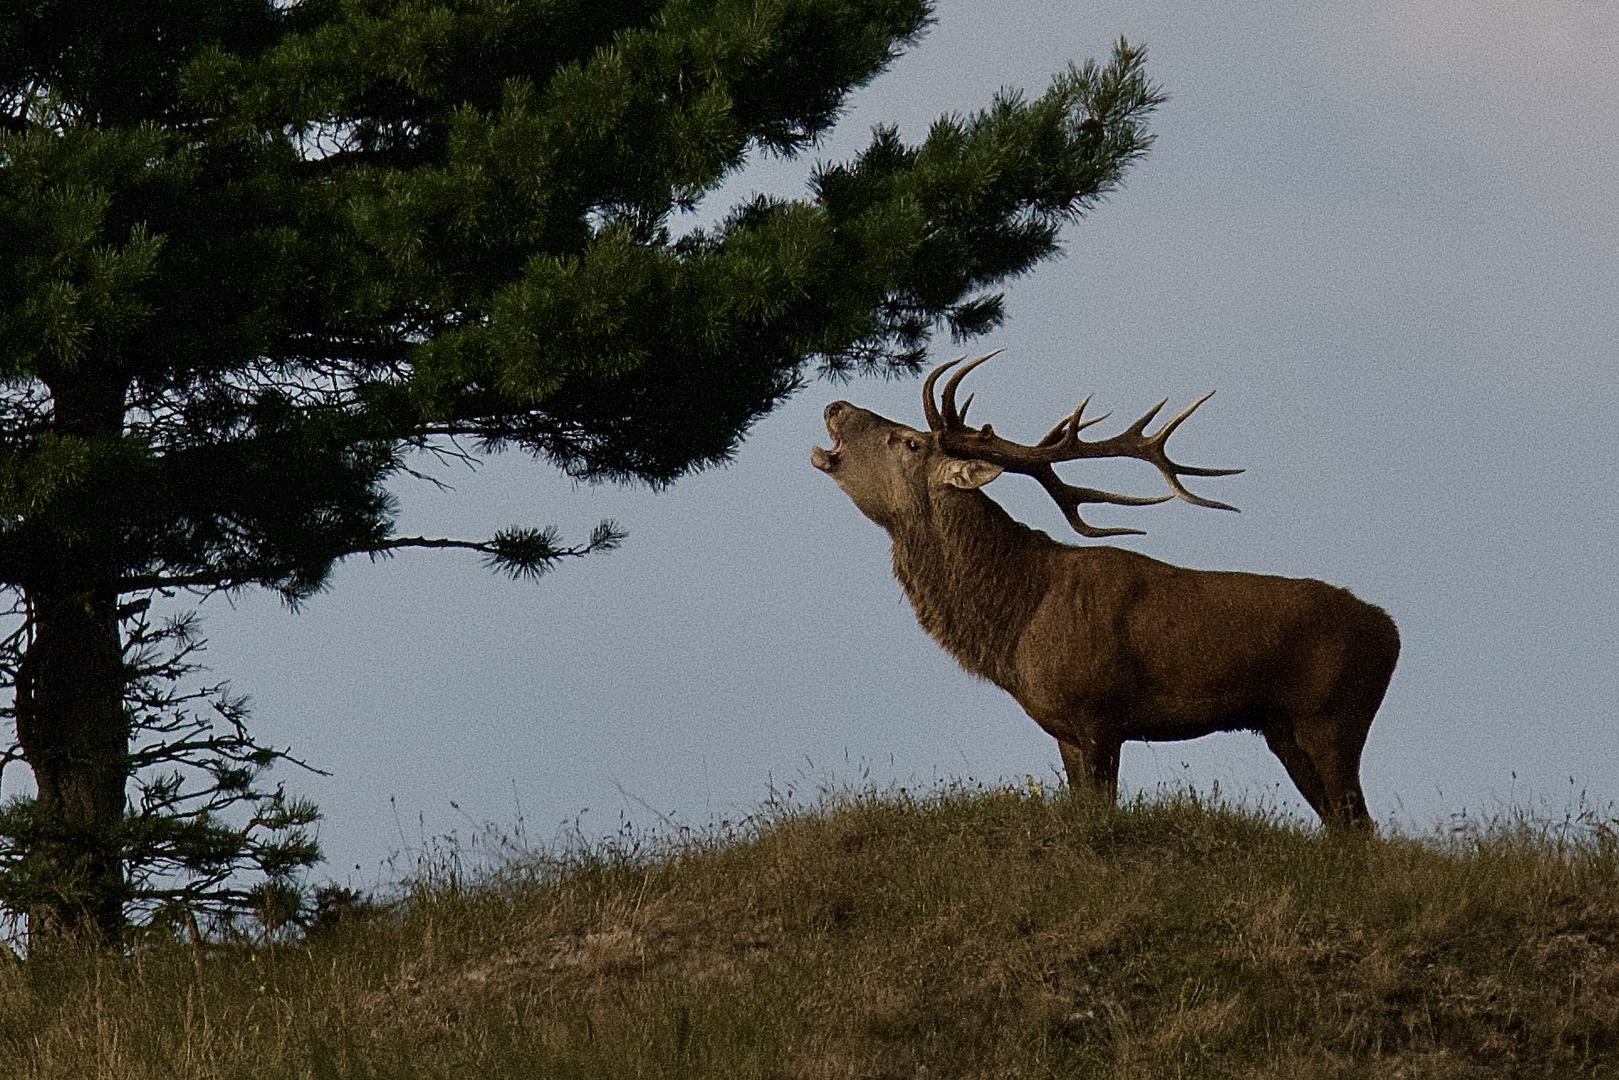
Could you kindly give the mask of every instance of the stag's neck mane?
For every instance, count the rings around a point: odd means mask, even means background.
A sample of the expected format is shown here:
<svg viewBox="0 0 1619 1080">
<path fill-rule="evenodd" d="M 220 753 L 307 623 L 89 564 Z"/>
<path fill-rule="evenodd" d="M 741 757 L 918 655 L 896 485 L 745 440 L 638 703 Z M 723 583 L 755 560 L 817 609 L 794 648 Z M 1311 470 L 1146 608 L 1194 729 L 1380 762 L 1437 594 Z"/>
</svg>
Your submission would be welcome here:
<svg viewBox="0 0 1619 1080">
<path fill-rule="evenodd" d="M 1062 547 L 1045 534 L 1021 524 L 982 492 L 950 489 L 936 494 L 929 513 L 891 527 L 894 571 L 925 630 L 971 672 L 1012 691 L 1013 656 L 1017 643 L 1049 585 L 1049 557 Z"/>
</svg>

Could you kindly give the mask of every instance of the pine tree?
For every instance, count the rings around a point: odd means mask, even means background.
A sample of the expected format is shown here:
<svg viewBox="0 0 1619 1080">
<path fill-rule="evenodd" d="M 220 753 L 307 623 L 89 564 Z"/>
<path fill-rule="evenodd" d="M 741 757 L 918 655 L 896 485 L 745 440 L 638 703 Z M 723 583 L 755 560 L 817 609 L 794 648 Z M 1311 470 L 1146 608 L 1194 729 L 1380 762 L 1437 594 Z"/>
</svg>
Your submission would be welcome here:
<svg viewBox="0 0 1619 1080">
<path fill-rule="evenodd" d="M 1005 91 L 976 114 L 940 118 L 917 146 L 884 127 L 852 162 L 820 166 L 805 199 L 752 198 L 715 225 L 677 235 L 680 217 L 753 154 L 801 155 L 834 123 L 848 94 L 873 78 L 930 23 L 926 0 L 38 0 L 0 9 L 0 585 L 21 600 L 14 711 L 18 744 L 37 781 L 33 859 L 73 885 L 28 910 L 32 937 L 120 940 L 130 889 L 121 835 L 132 769 L 130 624 L 153 593 L 270 588 L 294 604 L 320 589 L 338 560 L 416 546 L 468 548 L 517 578 L 618 541 L 610 522 L 572 546 L 546 528 L 516 528 L 482 540 L 397 536 L 389 484 L 408 475 L 410 454 L 454 440 L 480 454 L 518 447 L 577 477 L 663 484 L 729 457 L 752 424 L 817 373 L 915 371 L 934 332 L 978 336 L 1003 318 L 996 286 L 1055 253 L 1060 226 L 1091 208 L 1150 142 L 1143 120 L 1160 98 L 1136 49 L 1120 41 L 1108 63 L 1069 68 L 1036 99 Z"/>
</svg>

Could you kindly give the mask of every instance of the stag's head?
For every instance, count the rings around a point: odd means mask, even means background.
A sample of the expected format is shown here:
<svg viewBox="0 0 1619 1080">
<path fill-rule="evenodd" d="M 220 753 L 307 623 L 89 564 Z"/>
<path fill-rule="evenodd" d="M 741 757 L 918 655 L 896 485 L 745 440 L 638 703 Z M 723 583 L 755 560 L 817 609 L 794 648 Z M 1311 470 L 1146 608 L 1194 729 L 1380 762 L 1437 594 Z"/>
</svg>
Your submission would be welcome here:
<svg viewBox="0 0 1619 1080">
<path fill-rule="evenodd" d="M 1211 395 L 1200 398 L 1148 436 L 1146 428 L 1166 403 L 1161 401 L 1121 434 L 1092 442 L 1079 438 L 1079 433 L 1107 417 L 1083 418 L 1088 397 L 1035 445 L 1019 444 L 996 435 L 989 424 L 975 430 L 964 423 L 972 395 L 958 409 L 955 391 L 969 372 L 996 354 L 991 352 L 959 368 L 944 387 L 941 401 L 935 405 L 934 388 L 939 376 L 961 362 L 961 358 L 934 368 L 923 384 L 923 406 L 930 430 L 919 431 L 843 401 L 832 402 L 824 412 L 833 447 L 812 449 L 812 465 L 830 475 L 868 517 L 887 528 L 925 514 L 938 498 L 981 487 L 1005 471 L 1034 477 L 1060 507 L 1074 530 L 1090 538 L 1141 532 L 1132 528 L 1097 528 L 1083 521 L 1077 510 L 1085 503 L 1148 505 L 1178 497 L 1201 506 L 1225 509 L 1235 508 L 1191 493 L 1180 477 L 1230 475 L 1242 470 L 1192 467 L 1170 460 L 1164 446 L 1169 435 Z M 1108 457 L 1136 458 L 1153 464 L 1168 483 L 1171 493 L 1155 497 L 1126 496 L 1068 484 L 1057 477 L 1052 465 L 1064 461 Z"/>
<path fill-rule="evenodd" d="M 886 528 L 924 514 L 946 489 L 977 489 L 1001 474 L 1003 468 L 987 461 L 952 456 L 942 449 L 937 432 L 916 430 L 844 401 L 834 401 L 823 412 L 832 442 L 832 449 L 812 448 L 812 465 L 830 475 L 865 515 Z"/>
</svg>

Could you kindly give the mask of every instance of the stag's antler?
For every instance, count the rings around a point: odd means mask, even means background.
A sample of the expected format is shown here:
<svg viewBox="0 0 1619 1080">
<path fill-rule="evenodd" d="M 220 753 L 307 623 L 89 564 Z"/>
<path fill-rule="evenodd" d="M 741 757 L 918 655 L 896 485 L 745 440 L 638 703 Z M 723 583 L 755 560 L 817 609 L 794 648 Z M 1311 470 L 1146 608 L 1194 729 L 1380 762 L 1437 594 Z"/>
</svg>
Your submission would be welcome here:
<svg viewBox="0 0 1619 1080">
<path fill-rule="evenodd" d="M 1236 507 L 1193 494 L 1181 482 L 1181 476 L 1220 476 L 1241 473 L 1242 469 L 1212 469 L 1179 464 L 1169 458 L 1164 446 L 1169 435 L 1213 394 L 1204 395 L 1148 436 L 1145 429 L 1168 401 L 1160 401 L 1123 433 L 1109 438 L 1086 443 L 1078 437 L 1081 431 L 1107 418 L 1108 414 L 1089 419 L 1082 418 L 1089 396 L 1034 446 L 1019 444 L 996 435 L 988 423 L 976 431 L 966 425 L 965 418 L 972 396 L 957 410 L 954 393 L 968 372 L 998 354 L 998 350 L 975 359 L 958 370 L 945 385 L 940 406 L 934 404 L 934 386 L 939 376 L 964 360 L 965 356 L 936 367 L 927 377 L 923 386 L 924 410 L 931 430 L 938 433 L 941 448 L 953 456 L 982 460 L 1036 479 L 1062 510 L 1071 527 L 1089 538 L 1142 533 L 1137 528 L 1095 528 L 1082 520 L 1077 509 L 1084 503 L 1151 505 L 1177 497 L 1200 506 L 1230 510 Z M 1106 457 L 1129 457 L 1152 463 L 1171 487 L 1171 494 L 1157 497 L 1134 497 L 1071 485 L 1058 478 L 1052 466 L 1057 462 Z"/>
</svg>

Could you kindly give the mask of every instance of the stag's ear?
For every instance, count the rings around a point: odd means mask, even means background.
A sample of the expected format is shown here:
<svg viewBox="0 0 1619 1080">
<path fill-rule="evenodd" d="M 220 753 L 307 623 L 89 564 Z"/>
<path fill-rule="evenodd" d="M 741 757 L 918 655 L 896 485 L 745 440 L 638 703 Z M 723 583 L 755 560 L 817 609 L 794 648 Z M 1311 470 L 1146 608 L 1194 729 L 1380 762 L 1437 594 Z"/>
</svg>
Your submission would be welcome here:
<svg viewBox="0 0 1619 1080">
<path fill-rule="evenodd" d="M 981 460 L 946 457 L 940 460 L 935 473 L 936 479 L 941 483 L 965 489 L 977 489 L 992 481 L 1002 473 L 1002 467 Z"/>
</svg>

